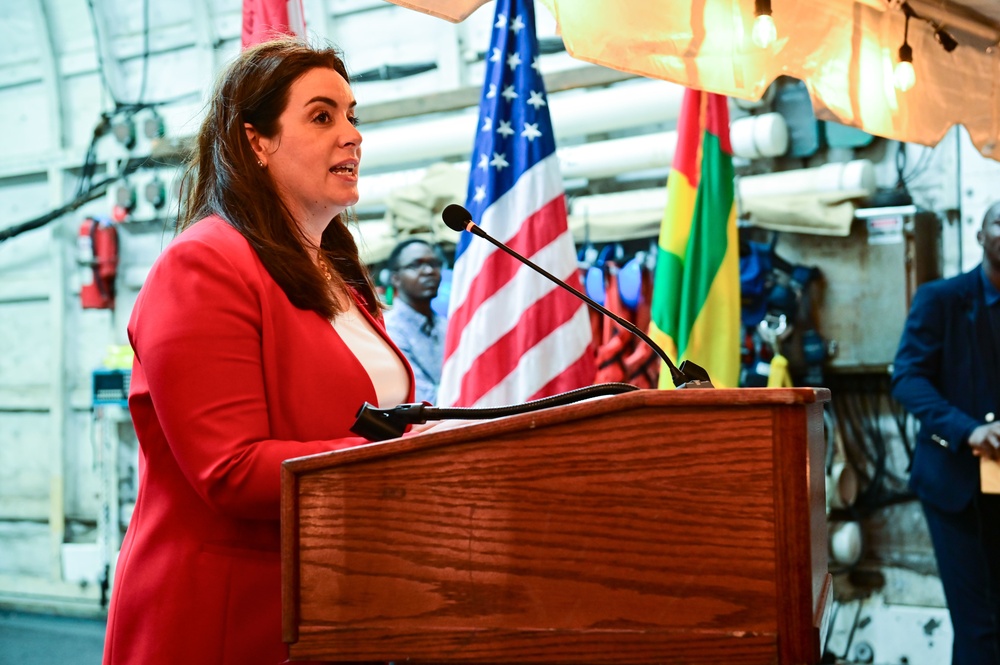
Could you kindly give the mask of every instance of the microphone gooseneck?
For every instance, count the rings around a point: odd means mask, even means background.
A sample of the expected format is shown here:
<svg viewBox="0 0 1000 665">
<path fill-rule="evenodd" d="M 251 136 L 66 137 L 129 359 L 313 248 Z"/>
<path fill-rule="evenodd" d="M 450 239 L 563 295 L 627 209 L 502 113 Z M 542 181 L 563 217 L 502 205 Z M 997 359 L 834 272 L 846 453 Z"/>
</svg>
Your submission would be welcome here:
<svg viewBox="0 0 1000 665">
<path fill-rule="evenodd" d="M 445 408 L 436 407 L 423 403 L 409 403 L 386 409 L 382 409 L 365 402 L 356 414 L 356 420 L 350 431 L 372 441 L 381 441 L 402 436 L 408 425 L 424 423 L 430 420 L 458 419 L 463 420 L 485 420 L 521 414 L 574 403 L 578 401 L 640 390 L 635 385 L 622 383 L 602 383 L 519 404 L 498 407 L 470 408 L 459 407 Z"/>
<path fill-rule="evenodd" d="M 694 363 L 686 360 L 682 362 L 680 368 L 675 365 L 663 349 L 658 346 L 649 336 L 629 321 L 613 313 L 586 295 L 577 290 L 491 236 L 473 221 L 470 211 L 457 204 L 449 204 L 442 212 L 442 219 L 449 228 L 458 232 L 467 231 L 486 240 L 576 296 L 597 311 L 610 318 L 623 328 L 639 338 L 651 348 L 663 361 L 670 372 L 672 381 L 676 387 L 707 388 L 714 387 L 706 370 Z"/>
</svg>

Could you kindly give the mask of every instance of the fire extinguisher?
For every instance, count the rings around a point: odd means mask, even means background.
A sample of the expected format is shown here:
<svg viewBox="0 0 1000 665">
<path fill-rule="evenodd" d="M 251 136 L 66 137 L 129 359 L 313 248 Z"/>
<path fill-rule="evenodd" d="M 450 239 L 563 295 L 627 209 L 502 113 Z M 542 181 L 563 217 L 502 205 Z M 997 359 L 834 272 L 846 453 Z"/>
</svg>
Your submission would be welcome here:
<svg viewBox="0 0 1000 665">
<path fill-rule="evenodd" d="M 82 307 L 86 309 L 114 309 L 115 283 L 118 261 L 118 242 L 117 229 L 111 221 L 92 218 L 85 218 L 81 224 L 78 235 L 78 261 L 83 268 L 83 281 L 80 293 Z"/>
</svg>

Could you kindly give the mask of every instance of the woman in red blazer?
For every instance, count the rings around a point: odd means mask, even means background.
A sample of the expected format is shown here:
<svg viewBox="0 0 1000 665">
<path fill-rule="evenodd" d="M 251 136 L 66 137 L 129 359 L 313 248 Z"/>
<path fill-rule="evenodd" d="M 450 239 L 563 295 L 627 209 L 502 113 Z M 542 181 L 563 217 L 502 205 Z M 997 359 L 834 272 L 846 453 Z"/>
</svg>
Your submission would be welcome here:
<svg viewBox="0 0 1000 665">
<path fill-rule="evenodd" d="M 198 138 L 197 152 L 185 178 L 189 186 L 179 228 L 183 230 L 156 261 L 135 304 L 127 333 L 135 352 L 129 406 L 141 447 L 139 495 L 118 562 L 108 621 L 104 663 L 155 665 L 275 665 L 289 658 L 280 634 L 279 533 L 279 474 L 282 460 L 364 444 L 348 430 L 364 401 L 388 406 L 413 399 L 411 371 L 382 329 L 378 299 L 345 222 L 345 210 L 356 202 L 361 137 L 355 126 L 354 101 L 342 61 L 334 50 L 315 50 L 294 40 L 279 40 L 248 49 L 222 74 Z"/>
</svg>

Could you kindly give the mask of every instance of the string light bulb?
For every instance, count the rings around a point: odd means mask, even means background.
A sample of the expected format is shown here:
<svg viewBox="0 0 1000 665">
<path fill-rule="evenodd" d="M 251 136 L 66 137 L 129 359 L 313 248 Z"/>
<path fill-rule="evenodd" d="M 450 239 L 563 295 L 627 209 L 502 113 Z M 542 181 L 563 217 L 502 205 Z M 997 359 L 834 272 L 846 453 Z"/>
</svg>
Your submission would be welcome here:
<svg viewBox="0 0 1000 665">
<path fill-rule="evenodd" d="M 755 18 L 751 34 L 751 38 L 755 45 L 762 49 L 766 49 L 774 43 L 777 37 L 777 33 L 775 25 L 771 15 L 771 7 L 770 0 L 755 0 Z"/>
<path fill-rule="evenodd" d="M 899 61 L 894 70 L 894 77 L 895 87 L 900 91 L 905 92 L 912 88 L 916 80 L 915 70 L 912 64 L 912 49 L 908 44 L 904 43 L 899 50 Z"/>
<path fill-rule="evenodd" d="M 894 70 L 893 74 L 895 86 L 898 90 L 905 92 L 911 89 L 915 83 L 916 79 L 915 71 L 912 64 L 912 48 L 908 43 L 908 26 L 913 12 L 905 2 L 902 6 L 905 15 L 904 34 L 903 44 L 899 47 L 898 56 L 899 61 Z"/>
</svg>

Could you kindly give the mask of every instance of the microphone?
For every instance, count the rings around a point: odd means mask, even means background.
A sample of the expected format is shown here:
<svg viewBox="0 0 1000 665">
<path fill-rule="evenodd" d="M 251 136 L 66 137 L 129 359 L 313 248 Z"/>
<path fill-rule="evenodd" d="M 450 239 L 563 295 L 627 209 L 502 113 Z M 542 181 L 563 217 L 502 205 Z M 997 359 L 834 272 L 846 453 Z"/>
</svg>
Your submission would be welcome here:
<svg viewBox="0 0 1000 665">
<path fill-rule="evenodd" d="M 442 219 L 449 228 L 457 232 L 467 231 L 486 240 L 495 246 L 523 263 L 583 301 L 593 309 L 610 318 L 620 326 L 646 343 L 663 361 L 670 372 L 672 381 L 677 388 L 715 388 L 706 370 L 693 362 L 684 360 L 678 368 L 664 351 L 645 333 L 629 321 L 613 313 L 583 293 L 575 289 L 491 236 L 472 220 L 471 213 L 465 208 L 456 204 L 449 204 L 442 212 Z"/>
<path fill-rule="evenodd" d="M 432 420 L 458 419 L 463 420 L 479 420 L 499 418 L 569 404 L 596 397 L 621 394 L 640 389 L 634 385 L 622 383 L 604 383 L 580 388 L 548 397 L 509 406 L 474 408 L 457 407 L 449 408 L 434 407 L 426 403 L 404 403 L 388 409 L 380 409 L 366 402 L 358 410 L 352 432 L 372 441 L 380 441 L 401 436 L 408 425 L 422 423 Z"/>
</svg>

